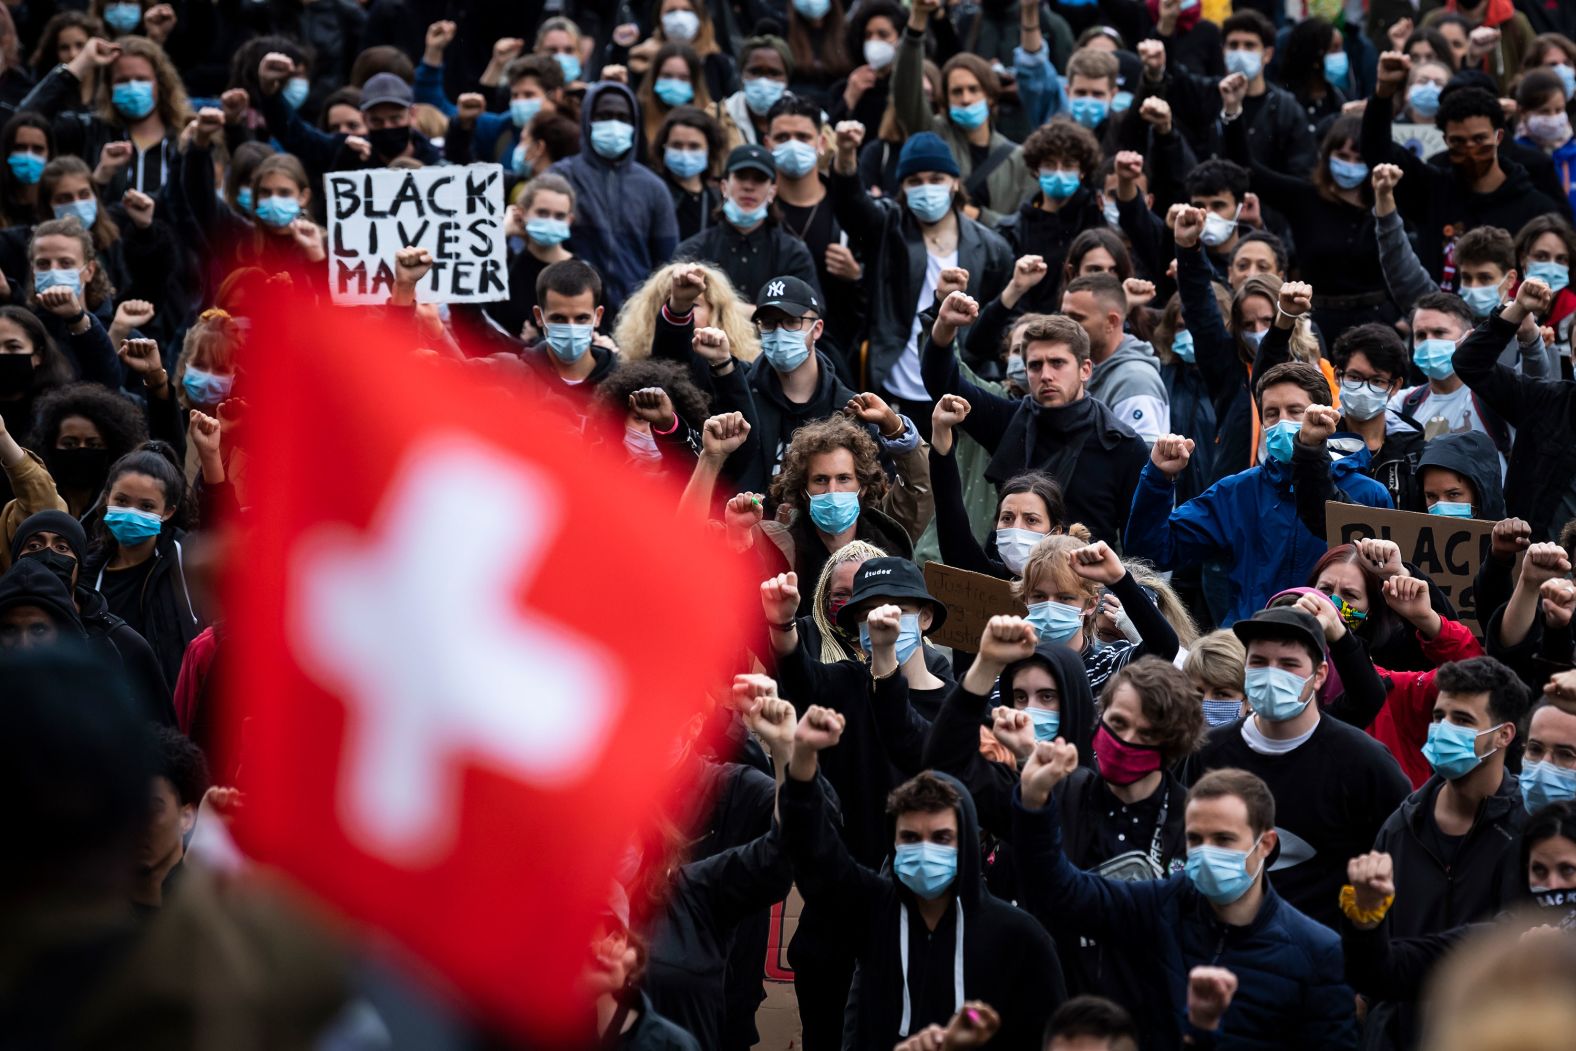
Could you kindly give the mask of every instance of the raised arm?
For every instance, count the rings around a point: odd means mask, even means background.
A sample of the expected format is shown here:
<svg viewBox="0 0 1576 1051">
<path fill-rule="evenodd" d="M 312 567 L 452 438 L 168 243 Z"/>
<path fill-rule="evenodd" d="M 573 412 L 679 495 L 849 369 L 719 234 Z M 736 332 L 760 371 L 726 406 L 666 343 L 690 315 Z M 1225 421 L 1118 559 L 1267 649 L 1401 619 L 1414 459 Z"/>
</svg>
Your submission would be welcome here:
<svg viewBox="0 0 1576 1051">
<path fill-rule="evenodd" d="M 1148 559 L 1161 569 L 1169 569 L 1186 563 L 1216 557 L 1230 550 L 1231 543 L 1221 514 L 1217 514 L 1216 487 L 1174 509 L 1175 481 L 1186 467 L 1195 443 L 1193 439 L 1177 435 L 1167 435 L 1157 440 L 1151 452 L 1151 458 L 1140 473 L 1124 538 L 1124 549 L 1129 555 Z"/>
<path fill-rule="evenodd" d="M 932 438 L 929 454 L 930 477 L 934 493 L 935 518 L 941 561 L 948 565 L 979 573 L 992 574 L 996 571 L 974 534 L 963 499 L 963 489 L 955 455 L 956 428 L 960 426 L 970 411 L 969 403 L 959 395 L 945 394 L 937 402 L 932 414 Z"/>
<path fill-rule="evenodd" d="M 884 208 L 867 193 L 858 176 L 858 154 L 866 133 L 865 126 L 857 121 L 842 121 L 835 127 L 836 148 L 827 184 L 836 219 L 853 240 L 861 241 L 874 250 L 880 250 L 877 242 L 885 223 Z"/>
<path fill-rule="evenodd" d="M 891 76 L 890 98 L 898 124 L 908 136 L 931 130 L 933 119 L 923 88 L 924 41 L 931 17 L 940 7 L 938 0 L 912 0 L 909 16 L 899 44 Z"/>
<path fill-rule="evenodd" d="M 1212 285 L 1212 274 L 1199 243 L 1205 220 L 1203 209 L 1184 207 L 1177 211 L 1174 231 L 1177 265 L 1177 279 L 1185 325 L 1194 337 L 1196 363 L 1217 403 L 1247 385 L 1247 374 L 1237 353 L 1235 340 L 1225 325 Z"/>
<path fill-rule="evenodd" d="M 807 901 L 824 902 L 840 915 L 856 915 L 874 905 L 884 880 L 855 862 L 834 828 L 826 812 L 824 796 L 816 782 L 819 752 L 838 745 L 845 723 L 844 717 L 831 709 L 812 705 L 804 712 L 795 731 L 793 751 L 778 801 L 782 834 L 798 888 Z"/>
<path fill-rule="evenodd" d="M 954 347 L 957 331 L 972 323 L 979 316 L 979 306 L 973 298 L 960 291 L 952 291 L 942 302 L 921 353 L 921 373 L 928 392 L 937 399 L 946 394 L 961 395 L 972 408 L 961 425 L 967 433 L 993 453 L 1019 404 L 973 383 L 961 374 Z"/>
<path fill-rule="evenodd" d="M 1387 163 L 1375 166 L 1371 175 L 1375 201 L 1373 211 L 1375 218 L 1381 271 L 1392 300 L 1402 315 L 1409 315 L 1414 304 L 1423 296 L 1438 290 L 1438 285 L 1421 263 L 1406 233 L 1396 202 L 1395 192 L 1405 173 L 1399 165 Z"/>
</svg>

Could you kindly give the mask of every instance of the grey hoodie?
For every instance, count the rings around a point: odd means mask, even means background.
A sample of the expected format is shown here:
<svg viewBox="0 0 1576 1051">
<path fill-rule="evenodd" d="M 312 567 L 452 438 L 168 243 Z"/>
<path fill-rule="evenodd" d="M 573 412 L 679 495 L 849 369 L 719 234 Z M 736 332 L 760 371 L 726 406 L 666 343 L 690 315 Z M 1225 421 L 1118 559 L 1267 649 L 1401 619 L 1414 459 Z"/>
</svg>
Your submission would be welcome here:
<svg viewBox="0 0 1576 1051">
<path fill-rule="evenodd" d="M 1157 358 L 1150 344 L 1127 333 L 1111 356 L 1094 366 L 1086 388 L 1088 395 L 1106 405 L 1117 419 L 1132 429 L 1150 445 L 1170 430 L 1168 399 Z"/>
</svg>

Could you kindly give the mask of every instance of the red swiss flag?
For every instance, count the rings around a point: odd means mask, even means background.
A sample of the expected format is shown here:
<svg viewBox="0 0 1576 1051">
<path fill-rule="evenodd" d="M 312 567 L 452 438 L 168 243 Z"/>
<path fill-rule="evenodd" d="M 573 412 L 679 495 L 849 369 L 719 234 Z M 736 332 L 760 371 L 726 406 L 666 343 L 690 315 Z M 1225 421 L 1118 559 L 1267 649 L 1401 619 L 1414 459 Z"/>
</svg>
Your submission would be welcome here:
<svg viewBox="0 0 1576 1051">
<path fill-rule="evenodd" d="M 740 643 L 751 586 L 733 560 L 713 547 L 699 523 L 680 519 L 676 491 L 627 468 L 622 448 L 605 449 L 521 392 L 497 387 L 498 373 L 415 355 L 415 331 L 370 313 L 279 304 L 255 330 L 247 361 L 248 516 L 229 579 L 228 708 L 247 804 L 237 836 L 254 858 L 276 865 L 347 915 L 390 934 L 444 977 L 477 1009 L 524 1032 L 555 1042 L 572 1038 L 587 1005 L 577 982 L 622 853 L 661 801 L 683 793 L 670 766 L 671 744 L 723 679 Z"/>
</svg>

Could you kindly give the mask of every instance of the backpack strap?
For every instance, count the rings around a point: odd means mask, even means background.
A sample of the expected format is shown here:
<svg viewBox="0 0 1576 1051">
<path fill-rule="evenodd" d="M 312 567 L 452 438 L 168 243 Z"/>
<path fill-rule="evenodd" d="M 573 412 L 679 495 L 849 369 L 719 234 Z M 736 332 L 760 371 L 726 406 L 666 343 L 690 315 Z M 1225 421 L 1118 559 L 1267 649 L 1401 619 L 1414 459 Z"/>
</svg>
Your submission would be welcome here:
<svg viewBox="0 0 1576 1051">
<path fill-rule="evenodd" d="M 974 169 L 964 183 L 964 187 L 970 199 L 978 198 L 992 173 L 1012 155 L 1017 146 L 1009 141 L 1004 141 L 990 152 L 983 162 Z"/>
</svg>

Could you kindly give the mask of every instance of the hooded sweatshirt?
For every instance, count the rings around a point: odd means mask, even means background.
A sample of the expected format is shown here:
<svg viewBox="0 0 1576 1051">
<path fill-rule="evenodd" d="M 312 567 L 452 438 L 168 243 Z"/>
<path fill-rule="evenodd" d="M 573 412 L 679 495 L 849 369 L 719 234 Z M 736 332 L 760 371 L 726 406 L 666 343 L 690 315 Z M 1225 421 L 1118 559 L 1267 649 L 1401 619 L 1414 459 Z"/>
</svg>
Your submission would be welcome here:
<svg viewBox="0 0 1576 1051">
<path fill-rule="evenodd" d="M 602 276 L 608 315 L 615 315 L 623 303 L 654 270 L 671 260 L 679 240 L 671 194 L 659 176 L 637 162 L 641 123 L 640 105 L 630 87 L 616 82 L 603 82 L 590 86 L 581 109 L 581 152 L 554 163 L 549 171 L 567 178 L 577 194 L 576 216 L 567 248 L 577 257 L 594 266 Z M 629 101 L 637 142 L 623 157 L 609 161 L 591 147 L 591 126 L 597 98 L 604 92 L 620 93 Z"/>
<path fill-rule="evenodd" d="M 0 578 L 0 614 L 20 606 L 32 606 L 43 610 L 49 617 L 62 637 L 84 641 L 86 634 L 80 618 L 65 586 L 40 559 L 25 558 L 20 560 Z"/>
<path fill-rule="evenodd" d="M 889 858 L 878 871 L 855 862 L 843 846 L 826 811 L 824 795 L 814 783 L 786 778 L 779 799 L 782 833 L 798 886 L 806 901 L 837 912 L 839 930 L 858 960 L 857 997 L 850 1000 L 847 1047 L 888 1048 L 932 1023 L 945 1025 L 966 999 L 983 998 L 1000 1013 L 1003 1025 L 990 1046 L 1011 1051 L 1039 1051 L 1046 1021 L 1067 995 L 1060 965 L 1049 935 L 1026 913 L 990 895 L 982 878 L 979 828 L 972 798 L 960 782 L 940 773 L 959 791 L 956 877 L 946 891 L 948 907 L 933 931 L 928 928 L 918 906 L 919 899 L 897 879 Z M 895 842 L 895 819 L 888 819 L 888 843 Z"/>
<path fill-rule="evenodd" d="M 1111 355 L 1094 366 L 1086 386 L 1087 395 L 1105 404 L 1117 419 L 1131 428 L 1150 445 L 1170 430 L 1168 398 L 1159 363 L 1151 345 L 1125 333 L 1122 341 Z"/>
<path fill-rule="evenodd" d="M 1474 494 L 1472 518 L 1486 521 L 1498 521 L 1506 516 L 1500 469 L 1501 460 L 1491 438 L 1478 430 L 1441 435 L 1426 442 L 1417 466 L 1417 476 L 1420 482 L 1426 469 L 1430 466 L 1444 468 L 1463 476 L 1471 483 Z"/>
</svg>

